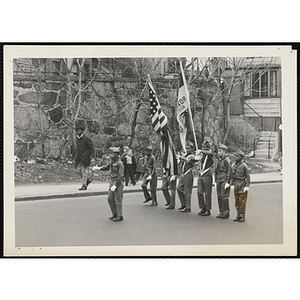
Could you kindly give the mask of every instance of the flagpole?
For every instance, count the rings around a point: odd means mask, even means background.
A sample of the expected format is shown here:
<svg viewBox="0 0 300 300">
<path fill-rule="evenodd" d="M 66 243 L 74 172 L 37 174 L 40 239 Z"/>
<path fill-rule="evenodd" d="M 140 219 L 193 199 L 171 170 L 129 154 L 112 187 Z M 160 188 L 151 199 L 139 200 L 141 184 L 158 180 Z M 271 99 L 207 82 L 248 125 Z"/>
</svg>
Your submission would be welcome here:
<svg viewBox="0 0 300 300">
<path fill-rule="evenodd" d="M 196 136 L 193 122 L 192 115 L 190 107 L 190 102 L 189 100 L 188 106 L 188 112 L 190 116 L 192 129 L 195 142 L 195 144 L 196 150 L 198 150 L 198 146 Z M 188 93 L 187 84 L 185 78 L 184 71 L 183 73 L 182 61 L 180 61 L 180 66 L 183 80 L 185 89 L 186 91 L 186 95 L 190 95 Z M 187 98 L 189 99 L 189 97 Z"/>
</svg>

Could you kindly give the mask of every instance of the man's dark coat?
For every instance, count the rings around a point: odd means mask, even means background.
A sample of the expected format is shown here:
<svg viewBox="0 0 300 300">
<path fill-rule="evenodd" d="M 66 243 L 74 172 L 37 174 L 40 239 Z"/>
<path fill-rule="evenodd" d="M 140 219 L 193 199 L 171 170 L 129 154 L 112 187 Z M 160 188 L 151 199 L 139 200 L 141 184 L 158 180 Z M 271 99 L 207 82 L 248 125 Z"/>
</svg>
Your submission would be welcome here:
<svg viewBox="0 0 300 300">
<path fill-rule="evenodd" d="M 81 138 L 76 137 L 77 143 L 76 152 L 75 163 L 75 167 L 76 169 L 78 165 L 82 164 L 85 168 L 89 166 L 91 161 L 90 157 L 93 153 L 94 150 L 93 143 L 90 138 L 89 138 L 83 134 L 81 137 Z"/>
</svg>

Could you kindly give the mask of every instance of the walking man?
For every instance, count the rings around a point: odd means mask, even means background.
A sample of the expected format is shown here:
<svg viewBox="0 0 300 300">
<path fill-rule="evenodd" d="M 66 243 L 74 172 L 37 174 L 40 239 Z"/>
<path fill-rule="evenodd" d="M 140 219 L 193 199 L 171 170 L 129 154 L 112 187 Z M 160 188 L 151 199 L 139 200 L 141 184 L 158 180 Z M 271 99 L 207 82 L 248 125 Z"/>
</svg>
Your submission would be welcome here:
<svg viewBox="0 0 300 300">
<path fill-rule="evenodd" d="M 119 152 L 119 148 L 115 147 L 110 147 L 110 163 L 105 166 L 100 167 L 100 170 L 109 170 L 109 182 L 108 199 L 108 203 L 112 213 L 112 216 L 108 218 L 114 222 L 123 221 L 123 189 L 124 185 L 122 180 L 124 172 L 124 168 L 123 164 L 120 159 Z"/>
<path fill-rule="evenodd" d="M 233 186 L 235 199 L 235 205 L 237 213 L 237 217 L 232 221 L 245 222 L 245 212 L 247 199 L 250 183 L 250 171 L 247 165 L 244 160 L 245 155 L 239 148 L 235 154 L 235 162 L 232 167 L 231 185 Z"/>
<path fill-rule="evenodd" d="M 179 168 L 179 169 L 181 173 L 179 177 L 177 189 L 178 195 L 181 203 L 181 207 L 177 210 L 184 212 L 185 213 L 191 212 L 191 200 L 193 184 L 194 179 L 193 170 L 192 170 L 196 162 L 194 155 L 192 155 L 193 149 L 193 143 L 187 140 L 186 145 L 186 151 L 187 151 L 185 155 L 180 157 Z"/>
<path fill-rule="evenodd" d="M 75 167 L 77 171 L 80 175 L 82 179 L 82 187 L 78 189 L 81 190 L 86 190 L 88 185 L 93 181 L 88 177 L 87 172 L 87 168 L 89 167 L 91 160 L 90 156 L 93 154 L 94 150 L 93 141 L 84 134 L 85 126 L 85 121 L 83 120 L 77 120 L 75 123 L 76 135 L 77 133 L 76 140 L 76 148 L 75 163 Z"/>
<path fill-rule="evenodd" d="M 150 206 L 156 206 L 158 205 L 157 200 L 156 189 L 157 191 L 157 183 L 156 164 L 156 160 L 152 153 L 152 148 L 153 147 L 150 146 L 146 147 L 146 155 L 144 159 L 145 173 L 143 178 L 143 182 L 141 186 L 144 194 L 145 199 L 143 203 L 146 203 L 152 200 L 152 202 Z M 147 189 L 147 186 L 149 182 L 150 183 L 150 187 L 151 197 Z"/>
<path fill-rule="evenodd" d="M 215 217 L 225 219 L 229 218 L 230 214 L 229 201 L 230 186 L 231 168 L 230 161 L 226 154 L 227 150 L 227 146 L 220 144 L 218 147 L 217 154 L 218 158 L 215 173 L 215 177 L 217 192 L 218 203 L 219 209 L 219 214 Z"/>
<path fill-rule="evenodd" d="M 197 161 L 199 157 L 199 169 L 198 184 L 197 189 L 198 203 L 200 210 L 199 215 L 204 216 L 209 216 L 211 213 L 211 207 L 212 188 L 213 180 L 212 173 L 211 169 L 213 165 L 213 155 L 210 144 L 207 140 L 202 144 L 202 148 L 199 151 L 199 155 L 195 156 Z"/>
</svg>

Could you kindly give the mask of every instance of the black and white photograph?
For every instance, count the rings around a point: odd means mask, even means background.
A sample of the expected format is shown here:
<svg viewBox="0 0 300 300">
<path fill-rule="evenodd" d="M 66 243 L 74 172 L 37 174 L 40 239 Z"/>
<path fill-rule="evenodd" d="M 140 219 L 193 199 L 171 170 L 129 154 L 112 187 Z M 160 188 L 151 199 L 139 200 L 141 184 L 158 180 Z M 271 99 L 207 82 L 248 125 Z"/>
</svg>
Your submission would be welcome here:
<svg viewBox="0 0 300 300">
<path fill-rule="evenodd" d="M 131 45 L 9 45 L 4 47 L 4 138 L 5 142 L 4 215 L 4 255 L 10 257 L 88 256 L 105 257 L 264 257 L 297 256 L 296 135 L 296 53 L 288 46 L 275 46 Z"/>
</svg>

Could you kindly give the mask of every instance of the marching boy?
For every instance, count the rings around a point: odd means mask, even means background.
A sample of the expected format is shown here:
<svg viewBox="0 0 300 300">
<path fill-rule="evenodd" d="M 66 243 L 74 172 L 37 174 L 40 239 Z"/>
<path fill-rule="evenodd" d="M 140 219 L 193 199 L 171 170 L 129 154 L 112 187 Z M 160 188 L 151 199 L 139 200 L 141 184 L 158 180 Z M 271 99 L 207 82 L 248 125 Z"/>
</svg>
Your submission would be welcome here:
<svg viewBox="0 0 300 300">
<path fill-rule="evenodd" d="M 195 157 L 197 161 L 199 156 L 199 164 L 200 168 L 199 173 L 197 190 L 198 202 L 200 210 L 199 215 L 204 216 L 210 216 L 211 212 L 212 202 L 212 192 L 213 178 L 211 169 L 214 163 L 213 158 L 213 153 L 211 150 L 210 142 L 204 140 L 201 150 L 198 150 L 199 154 Z"/>
<path fill-rule="evenodd" d="M 249 189 L 250 181 L 250 171 L 247 165 L 244 160 L 244 154 L 241 150 L 237 150 L 235 154 L 235 162 L 232 167 L 232 171 L 231 182 L 230 182 L 234 190 L 235 201 L 235 205 L 237 212 L 237 217 L 232 221 L 245 222 L 245 215 L 246 203 Z"/>
<path fill-rule="evenodd" d="M 150 146 L 146 147 L 146 154 L 144 164 L 145 169 L 145 173 L 143 178 L 143 182 L 141 186 L 144 194 L 145 199 L 142 203 L 146 203 L 152 200 L 152 202 L 149 206 L 156 206 L 158 205 L 157 200 L 157 196 L 156 192 L 157 188 L 157 183 L 156 164 L 156 160 L 153 154 L 152 153 L 152 148 L 153 147 Z M 147 189 L 147 186 L 149 182 L 150 184 L 150 189 L 151 197 Z"/>
<path fill-rule="evenodd" d="M 177 209 L 182 212 L 185 213 L 191 212 L 191 200 L 193 185 L 194 178 L 193 173 L 193 168 L 196 162 L 195 157 L 196 156 L 192 155 L 194 145 L 192 142 L 188 141 L 186 143 L 186 151 L 187 153 L 183 156 L 180 157 L 179 167 L 180 173 L 177 189 L 178 195 L 181 203 L 181 207 Z"/>
<path fill-rule="evenodd" d="M 119 152 L 119 148 L 115 147 L 110 147 L 110 159 L 111 159 L 110 163 L 105 166 L 100 167 L 100 170 L 109 170 L 109 182 L 108 199 L 108 203 L 111 209 L 112 215 L 109 219 L 115 222 L 122 221 L 123 219 L 122 207 L 123 197 L 123 187 L 124 187 L 122 179 L 124 174 L 124 168 L 123 164 L 120 159 Z"/>
<path fill-rule="evenodd" d="M 226 154 L 227 150 L 227 146 L 221 144 L 218 146 L 217 155 L 218 157 L 215 170 L 215 177 L 217 193 L 218 202 L 219 210 L 219 214 L 215 217 L 218 218 L 225 219 L 229 218 L 230 214 L 229 201 L 230 186 L 231 170 L 231 165 L 230 160 Z"/>
</svg>

